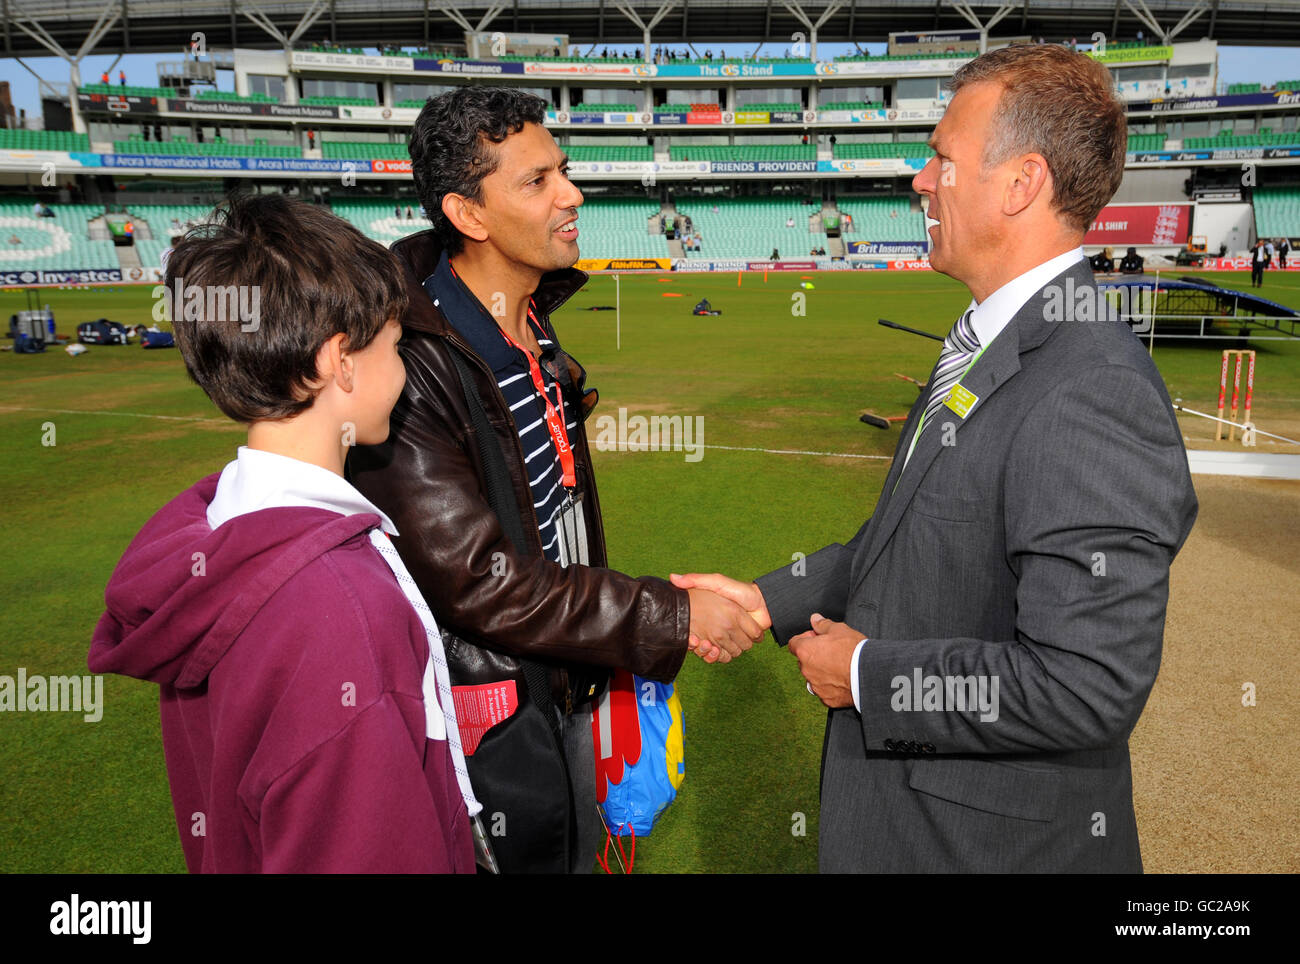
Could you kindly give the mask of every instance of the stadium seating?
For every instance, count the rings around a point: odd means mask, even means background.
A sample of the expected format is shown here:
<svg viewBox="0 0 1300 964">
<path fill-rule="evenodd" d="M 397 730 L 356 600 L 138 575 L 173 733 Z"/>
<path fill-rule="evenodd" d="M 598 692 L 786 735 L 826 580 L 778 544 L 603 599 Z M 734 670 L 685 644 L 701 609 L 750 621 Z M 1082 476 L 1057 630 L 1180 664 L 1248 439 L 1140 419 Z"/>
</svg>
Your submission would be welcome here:
<svg viewBox="0 0 1300 964">
<path fill-rule="evenodd" d="M 849 110 L 858 111 L 884 108 L 883 102 L 844 101 L 846 102 L 821 102 L 818 106 L 818 111 L 845 110 Z"/>
<path fill-rule="evenodd" d="M 350 222 L 364 234 L 386 246 L 401 238 L 429 227 L 429 222 L 419 218 L 419 201 L 414 199 L 389 200 L 352 199 L 338 199 L 331 202 L 331 211 Z M 413 210 L 414 219 L 407 220 L 405 214 L 408 206 Z M 394 207 L 401 207 L 401 217 L 394 217 Z"/>
<path fill-rule="evenodd" d="M 716 103 L 679 103 L 673 102 L 654 106 L 654 113 L 689 113 L 697 111 L 704 112 L 721 112 L 721 106 Z"/>
<path fill-rule="evenodd" d="M 853 230 L 843 235 L 845 241 L 927 241 L 923 215 L 918 211 L 911 211 L 910 199 L 905 197 L 876 198 L 839 198 L 837 206 L 841 213 L 850 215 L 853 220 Z"/>
<path fill-rule="evenodd" d="M 741 198 L 737 199 L 684 200 L 677 205 L 678 213 L 691 216 L 695 233 L 701 236 L 701 251 L 689 253 L 689 257 L 703 259 L 734 258 L 765 259 L 777 248 L 784 259 L 807 259 L 812 248 L 825 245 L 826 236 L 808 231 L 808 218 L 820 209 L 788 199 L 774 198 Z M 794 227 L 785 226 L 790 217 L 794 220 Z"/>
<path fill-rule="evenodd" d="M 203 90 L 194 94 L 192 99 L 206 101 L 245 102 L 270 103 L 279 103 L 276 97 L 262 93 L 255 93 L 240 95 L 229 91 Z"/>
<path fill-rule="evenodd" d="M 169 141 L 146 141 L 140 134 L 133 134 L 123 141 L 114 141 L 114 151 L 118 153 L 181 156 L 258 157 L 301 157 L 301 148 L 291 145 L 268 145 L 264 139 L 256 138 L 249 144 L 234 144 L 219 136 L 213 140 L 200 144 L 181 138 L 174 138 Z"/>
<path fill-rule="evenodd" d="M 299 103 L 303 105 L 318 106 L 377 106 L 377 102 L 373 98 L 357 97 L 314 96 L 301 98 Z"/>
<path fill-rule="evenodd" d="M 570 111 L 574 113 L 583 112 L 608 113 L 630 113 L 640 110 L 635 104 L 625 103 L 591 103 L 583 102 L 571 106 Z"/>
<path fill-rule="evenodd" d="M 1250 135 L 1239 135 L 1223 131 L 1215 137 L 1193 137 L 1184 140 L 1184 147 L 1190 149 L 1245 148 L 1300 145 L 1300 132 L 1282 133 L 1261 133 Z"/>
<path fill-rule="evenodd" d="M 1300 188 L 1257 188 L 1254 192 L 1254 204 L 1257 236 L 1266 238 L 1279 237 L 1300 238 Z"/>
<path fill-rule="evenodd" d="M 321 144 L 323 158 L 349 160 L 358 159 L 362 160 L 377 159 L 404 159 L 409 157 L 406 143 L 355 142 L 339 141 L 326 141 Z"/>
<path fill-rule="evenodd" d="M 1257 93 L 1261 92 L 1262 87 L 1260 83 L 1234 83 L 1227 86 L 1227 91 L 1228 95 L 1241 94 Z"/>
<path fill-rule="evenodd" d="M 861 142 L 837 143 L 834 149 L 834 157 L 838 159 L 857 159 L 930 158 L 932 151 L 925 142 Z"/>
<path fill-rule="evenodd" d="M 631 146 L 568 145 L 563 147 L 571 161 L 598 162 L 629 161 L 653 162 L 653 150 L 649 145 Z"/>
<path fill-rule="evenodd" d="M 578 210 L 579 250 L 582 258 L 669 258 L 670 254 L 666 237 L 647 234 L 647 222 L 659 210 L 656 202 L 643 198 L 605 198 L 588 200 Z"/>
<path fill-rule="evenodd" d="M 406 99 L 396 102 L 394 106 L 398 108 L 411 108 L 418 109 L 422 108 L 426 102 L 426 98 L 413 98 Z"/>
<path fill-rule="evenodd" d="M 579 249 L 583 258 L 642 257 L 668 258 L 670 254 L 664 236 L 647 234 L 647 221 L 658 210 L 652 200 L 638 199 L 604 199 L 588 201 L 579 208 Z M 347 220 L 369 237 L 386 245 L 428 227 L 428 223 L 418 217 L 419 201 L 341 200 L 332 202 L 332 212 Z M 408 205 L 416 212 L 415 220 L 407 220 L 404 214 Z M 394 217 L 394 206 L 400 206 L 402 217 Z"/>
<path fill-rule="evenodd" d="M 1128 134 L 1127 151 L 1131 152 L 1140 151 L 1158 151 L 1164 149 L 1166 135 L 1162 133 L 1155 134 Z"/>
<path fill-rule="evenodd" d="M 812 144 L 760 144 L 756 145 L 670 145 L 670 159 L 674 161 L 709 161 L 713 162 L 734 161 L 816 161 L 816 146 Z"/>
<path fill-rule="evenodd" d="M 7 129 L 0 129 L 0 150 L 38 150 L 61 151 L 90 151 L 88 135 L 65 131 L 37 131 L 22 129 L 11 130 Z"/>
<path fill-rule="evenodd" d="M 0 201 L 0 266 L 7 270 L 56 270 L 117 268 L 119 263 L 112 240 L 89 240 L 88 235 L 88 221 L 105 213 L 102 206 L 86 204 L 50 204 L 54 218 L 35 218 L 29 201 Z M 21 244 L 10 243 L 15 236 Z"/>
<path fill-rule="evenodd" d="M 133 96 L 153 98 L 176 98 L 180 96 L 179 91 L 174 88 L 166 88 L 158 86 L 138 86 L 95 83 L 82 85 L 78 91 L 89 94 L 95 94 Z"/>
<path fill-rule="evenodd" d="M 973 58 L 977 56 L 977 52 L 946 52 L 925 54 L 920 53 L 901 55 L 863 55 L 841 56 L 835 58 L 835 62 L 883 62 L 941 58 L 945 59 L 966 58 Z M 1121 45 L 1112 43 L 1112 48 Z"/>
<path fill-rule="evenodd" d="M 803 111 L 802 104 L 795 102 L 768 102 L 766 103 L 754 103 L 736 107 L 736 111 L 771 112 L 784 112 Z"/>
</svg>

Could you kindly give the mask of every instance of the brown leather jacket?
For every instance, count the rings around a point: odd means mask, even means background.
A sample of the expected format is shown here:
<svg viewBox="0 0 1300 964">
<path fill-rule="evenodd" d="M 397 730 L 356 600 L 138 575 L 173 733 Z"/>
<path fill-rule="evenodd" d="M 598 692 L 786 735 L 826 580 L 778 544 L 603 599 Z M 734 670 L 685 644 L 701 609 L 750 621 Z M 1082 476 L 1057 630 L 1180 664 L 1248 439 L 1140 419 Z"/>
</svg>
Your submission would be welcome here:
<svg viewBox="0 0 1300 964">
<path fill-rule="evenodd" d="M 395 242 L 392 248 L 405 270 L 410 302 L 399 347 L 407 368 L 407 384 L 392 416 L 390 437 L 383 445 L 355 447 L 348 459 L 348 479 L 397 524 L 399 553 L 435 615 L 450 652 L 461 637 L 486 648 L 543 662 L 550 668 L 557 707 L 569 705 L 566 667 L 620 668 L 665 683 L 676 676 L 688 651 L 689 603 L 687 593 L 656 577 L 633 578 L 607 568 L 604 536 L 587 438 L 581 419 L 570 440 L 584 497 L 590 565 L 564 568 L 544 559 L 516 425 L 489 369 L 433 303 L 421 283 L 436 269 L 442 248 L 431 230 Z M 518 555 L 489 505 L 476 440 L 449 344 L 459 349 L 475 375 L 478 392 L 505 457 L 532 551 L 527 557 Z M 542 322 L 553 338 L 549 315 L 586 283 L 587 274 L 572 268 L 545 274 L 534 295 Z M 483 681 L 495 678 L 491 664 L 482 666 Z"/>
</svg>

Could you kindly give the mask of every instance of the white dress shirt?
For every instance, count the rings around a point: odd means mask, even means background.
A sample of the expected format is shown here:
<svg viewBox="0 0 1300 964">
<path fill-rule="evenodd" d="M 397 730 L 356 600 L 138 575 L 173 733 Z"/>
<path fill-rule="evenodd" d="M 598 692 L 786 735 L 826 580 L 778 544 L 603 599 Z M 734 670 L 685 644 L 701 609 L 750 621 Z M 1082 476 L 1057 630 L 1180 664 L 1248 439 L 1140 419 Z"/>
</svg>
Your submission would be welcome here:
<svg viewBox="0 0 1300 964">
<path fill-rule="evenodd" d="M 1028 301 L 1053 279 L 1085 258 L 1083 247 L 1078 247 L 1056 256 L 1032 268 L 1006 283 L 980 303 L 972 299 L 967 310 L 972 311 L 970 322 L 982 349 L 987 348 Z M 855 708 L 861 713 L 859 686 L 859 662 L 862 649 L 867 640 L 863 639 L 856 646 L 852 660 L 851 677 L 852 696 Z"/>
</svg>

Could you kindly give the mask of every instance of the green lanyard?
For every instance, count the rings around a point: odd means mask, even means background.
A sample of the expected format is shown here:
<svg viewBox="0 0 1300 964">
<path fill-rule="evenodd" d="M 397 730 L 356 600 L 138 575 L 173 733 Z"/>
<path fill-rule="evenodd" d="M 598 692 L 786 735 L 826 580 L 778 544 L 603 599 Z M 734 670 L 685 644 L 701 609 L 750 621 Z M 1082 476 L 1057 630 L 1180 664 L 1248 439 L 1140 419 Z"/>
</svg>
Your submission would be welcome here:
<svg viewBox="0 0 1300 964">
<path fill-rule="evenodd" d="M 896 490 L 898 482 L 901 478 L 901 474 L 914 451 L 925 422 L 926 413 L 923 409 L 922 415 L 914 432 L 905 458 L 904 467 L 900 472 L 899 476 L 891 493 Z M 957 382 L 953 386 L 949 393 L 957 388 L 988 346 L 984 345 L 979 349 L 963 371 Z M 926 406 L 928 409 L 928 400 Z"/>
</svg>

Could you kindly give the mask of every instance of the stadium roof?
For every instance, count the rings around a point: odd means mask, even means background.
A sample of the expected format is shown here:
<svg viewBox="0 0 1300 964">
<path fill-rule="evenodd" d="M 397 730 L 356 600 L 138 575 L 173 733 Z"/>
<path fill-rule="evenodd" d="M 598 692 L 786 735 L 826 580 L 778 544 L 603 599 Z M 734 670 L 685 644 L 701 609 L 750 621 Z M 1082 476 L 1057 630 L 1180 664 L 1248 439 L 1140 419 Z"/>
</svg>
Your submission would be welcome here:
<svg viewBox="0 0 1300 964">
<path fill-rule="evenodd" d="M 654 22 L 651 44 L 703 48 L 725 42 L 788 45 L 796 31 L 808 36 L 815 24 L 819 43 L 880 42 L 891 32 L 972 29 L 971 16 L 984 25 L 997 17 L 992 36 L 1041 36 L 1050 42 L 1074 37 L 1083 42 L 1099 31 L 1112 41 L 1133 39 L 1139 29 L 1148 37 L 1193 40 L 1205 37 L 1236 45 L 1300 45 L 1300 0 L 1029 0 L 984 4 L 969 0 L 531 0 L 488 0 L 476 4 L 443 0 L 165 0 L 0 0 L 0 55 L 41 56 L 60 52 L 179 52 L 199 30 L 210 48 L 283 47 L 285 38 L 304 44 L 328 39 L 344 46 L 373 47 L 379 44 L 454 46 L 462 44 L 467 23 L 477 30 L 568 35 L 574 44 L 642 44 L 643 31 L 627 12 L 646 25 Z"/>
</svg>

